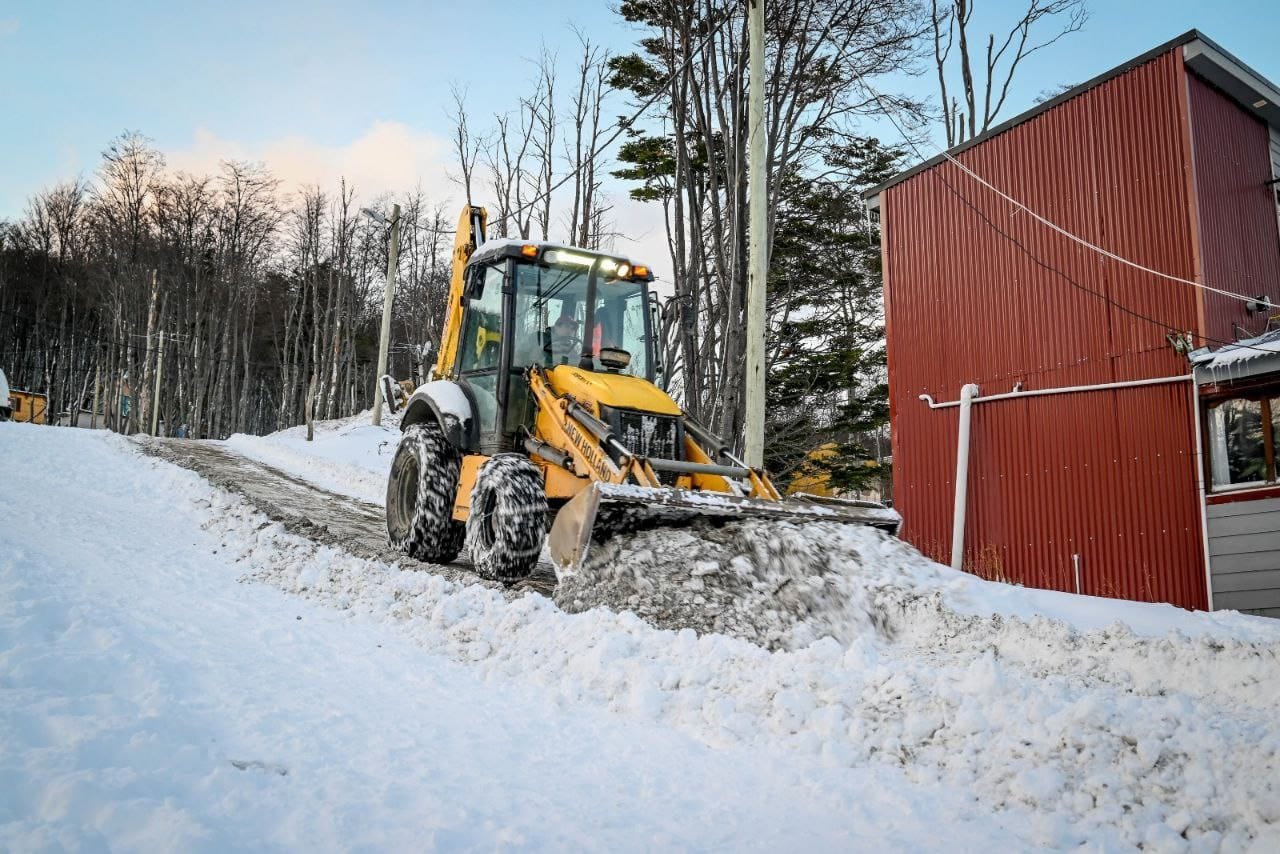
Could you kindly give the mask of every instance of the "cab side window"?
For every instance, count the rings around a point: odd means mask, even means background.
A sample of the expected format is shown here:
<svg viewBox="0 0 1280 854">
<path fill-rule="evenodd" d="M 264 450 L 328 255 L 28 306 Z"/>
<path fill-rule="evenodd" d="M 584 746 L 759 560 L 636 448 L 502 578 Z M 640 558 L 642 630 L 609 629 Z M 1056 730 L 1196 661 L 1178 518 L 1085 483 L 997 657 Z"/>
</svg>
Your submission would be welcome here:
<svg viewBox="0 0 1280 854">
<path fill-rule="evenodd" d="M 470 291 L 459 348 L 457 363 L 460 375 L 470 389 L 477 408 L 477 416 L 481 435 L 490 434 L 497 428 L 498 370 L 502 339 L 501 319 L 502 311 L 503 266 L 487 266 L 471 272 Z"/>
<path fill-rule="evenodd" d="M 468 303 L 458 362 L 460 371 L 464 374 L 484 370 L 496 370 L 501 346 L 502 287 L 503 271 L 500 266 L 489 266 L 470 274 L 481 278 L 473 283 L 474 289 Z"/>
</svg>

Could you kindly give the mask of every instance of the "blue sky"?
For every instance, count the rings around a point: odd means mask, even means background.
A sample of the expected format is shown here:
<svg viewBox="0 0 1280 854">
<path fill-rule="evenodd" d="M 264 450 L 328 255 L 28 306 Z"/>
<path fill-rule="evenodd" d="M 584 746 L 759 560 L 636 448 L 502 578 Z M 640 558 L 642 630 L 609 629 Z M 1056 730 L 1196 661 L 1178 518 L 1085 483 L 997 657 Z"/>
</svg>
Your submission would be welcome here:
<svg viewBox="0 0 1280 854">
<path fill-rule="evenodd" d="M 222 0 L 218 2 L 35 0 L 0 0 L 0 114 L 9 133 L 0 134 L 0 217 L 15 215 L 32 189 L 95 167 L 99 151 L 124 128 L 142 130 L 166 153 L 192 148 L 201 130 L 255 153 L 275 139 L 300 138 L 320 146 L 348 146 L 378 122 L 397 121 L 415 130 L 447 135 L 451 81 L 466 86 L 481 116 L 506 108 L 521 92 L 541 43 L 568 52 L 573 42 L 571 21 L 596 39 L 627 47 L 632 33 L 601 3 L 555 0 L 499 5 L 432 2 L 334 2 L 330 0 Z"/>
<path fill-rule="evenodd" d="M 0 0 L 0 219 L 20 215 L 28 193 L 78 173 L 91 178 L 100 150 L 124 128 L 139 130 L 153 138 L 175 168 L 212 170 L 225 155 L 264 160 L 291 182 L 332 180 L 337 173 L 348 174 L 368 193 L 420 182 L 429 193 L 445 194 L 450 82 L 466 86 L 479 117 L 512 107 L 532 74 L 531 61 L 543 43 L 560 52 L 565 75 L 576 46 L 572 25 L 619 52 L 631 49 L 636 33 L 600 0 L 539 0 L 535 2 L 338 2 L 334 0 L 222 0 L 196 3 L 173 0 Z M 1005 119 L 1030 106 L 1042 89 L 1083 81 L 1195 26 L 1267 77 L 1280 81 L 1280 4 L 1272 0 L 1236 0 L 1211 4 L 1189 0 L 1093 0 L 1087 29 L 1032 58 L 1002 115 Z M 979 14 L 1001 15 L 1027 0 L 983 0 Z M 932 79 L 926 76 L 894 82 L 927 96 Z M 643 230 L 624 209 L 620 226 Z"/>
</svg>

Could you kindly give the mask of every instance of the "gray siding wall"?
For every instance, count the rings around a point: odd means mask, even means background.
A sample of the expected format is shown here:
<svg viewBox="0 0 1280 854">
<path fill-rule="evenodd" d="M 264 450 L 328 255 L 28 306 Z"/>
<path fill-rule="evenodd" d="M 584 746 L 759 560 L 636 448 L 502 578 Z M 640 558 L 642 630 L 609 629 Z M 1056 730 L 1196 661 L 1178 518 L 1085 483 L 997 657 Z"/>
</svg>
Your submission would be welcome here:
<svg viewBox="0 0 1280 854">
<path fill-rule="evenodd" d="M 1208 542 L 1212 580 L 1213 608 L 1218 609 L 1231 609 L 1273 617 L 1280 617 L 1280 497 L 1207 506 Z"/>
</svg>

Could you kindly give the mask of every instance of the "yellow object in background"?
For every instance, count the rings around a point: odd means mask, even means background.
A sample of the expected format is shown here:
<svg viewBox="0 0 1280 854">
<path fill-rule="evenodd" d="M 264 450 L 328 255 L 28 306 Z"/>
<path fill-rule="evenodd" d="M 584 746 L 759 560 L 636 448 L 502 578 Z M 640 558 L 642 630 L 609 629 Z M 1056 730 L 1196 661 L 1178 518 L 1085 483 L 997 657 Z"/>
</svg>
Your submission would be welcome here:
<svg viewBox="0 0 1280 854">
<path fill-rule="evenodd" d="M 12 420 L 18 422 L 28 422 L 38 424 L 46 424 L 47 397 L 43 394 L 13 389 L 9 392 L 12 409 Z"/>
</svg>

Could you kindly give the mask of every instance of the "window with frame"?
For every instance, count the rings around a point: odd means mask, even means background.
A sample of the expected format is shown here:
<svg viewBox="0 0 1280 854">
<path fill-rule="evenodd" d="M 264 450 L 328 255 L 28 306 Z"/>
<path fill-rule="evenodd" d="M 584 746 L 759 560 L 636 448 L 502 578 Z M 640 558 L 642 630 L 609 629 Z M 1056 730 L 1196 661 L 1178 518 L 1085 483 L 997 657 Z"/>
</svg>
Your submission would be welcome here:
<svg viewBox="0 0 1280 854">
<path fill-rule="evenodd" d="M 1277 484 L 1277 439 L 1280 435 L 1280 388 L 1273 388 L 1209 402 L 1206 406 L 1207 447 L 1210 489 L 1216 491 Z"/>
<path fill-rule="evenodd" d="M 502 266 L 494 265 L 471 271 L 469 275 L 474 276 L 466 309 L 457 362 L 459 373 L 472 390 L 478 411 L 479 428 L 482 433 L 492 432 L 496 427 L 498 388 L 498 370 L 501 344 L 502 290 L 504 271 Z"/>
<path fill-rule="evenodd" d="M 602 276 L 598 279 L 592 330 L 585 330 L 588 271 L 584 268 L 570 268 L 520 263 L 516 269 L 515 343 L 514 362 L 515 366 L 578 364 L 585 337 L 589 352 L 596 356 L 602 347 L 620 348 L 630 353 L 630 363 L 621 373 L 642 377 L 648 376 L 650 343 L 646 331 L 646 290 L 643 282 L 613 281 Z"/>
<path fill-rule="evenodd" d="M 467 374 L 497 368 L 501 342 L 502 288 L 504 270 L 499 266 L 489 266 L 480 271 L 474 271 L 470 274 L 477 279 L 468 302 L 458 361 L 461 373 Z"/>
</svg>

